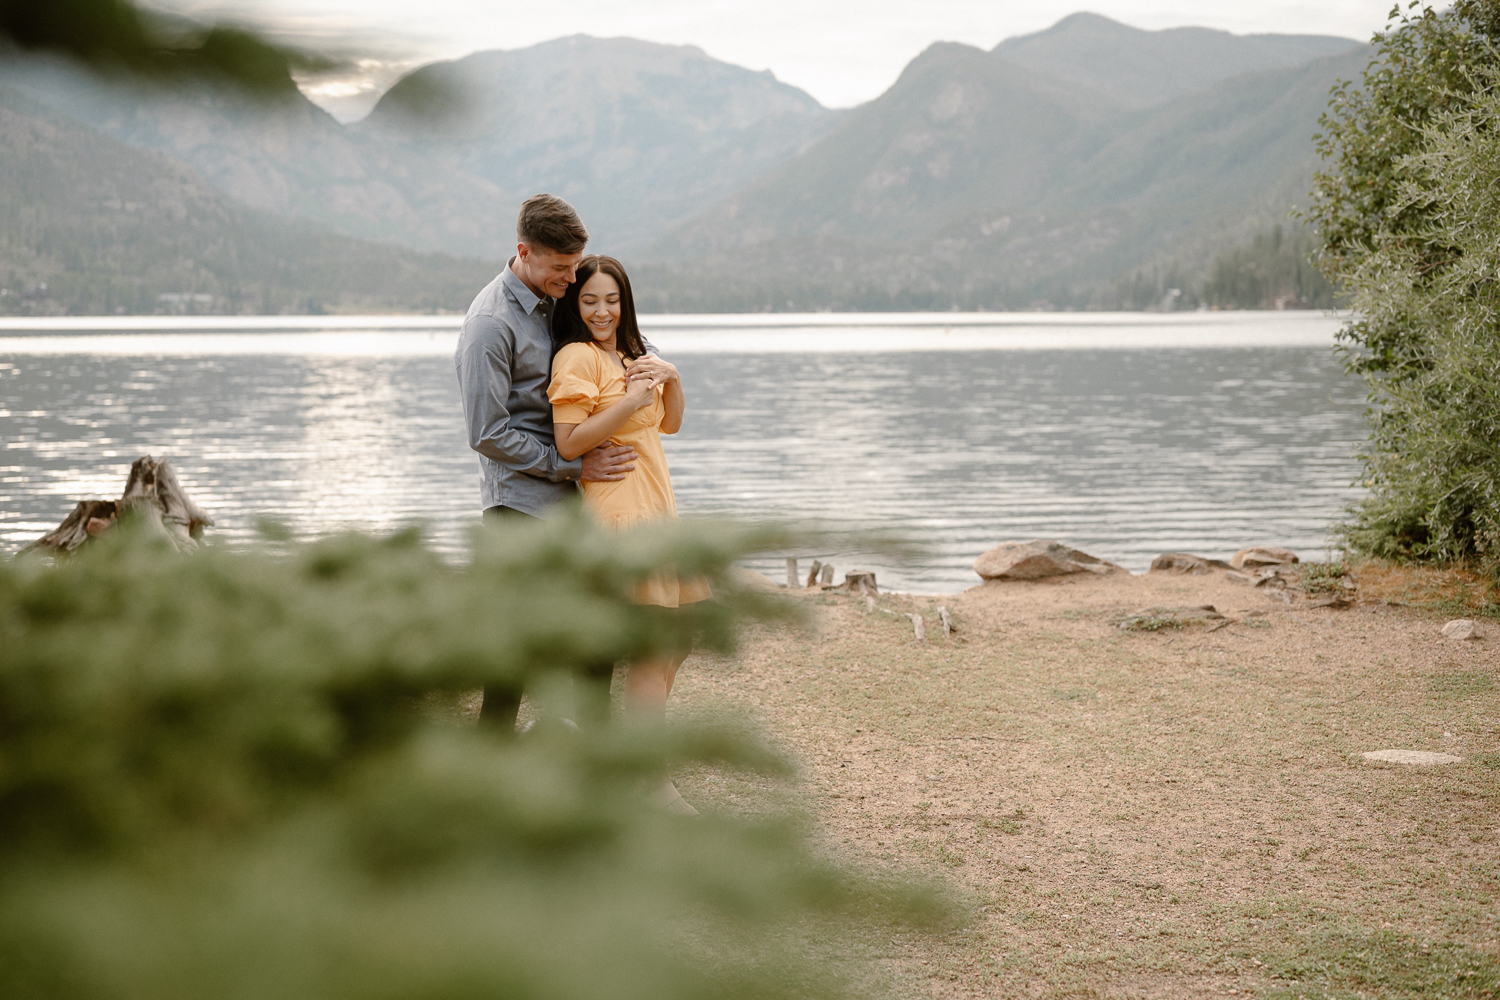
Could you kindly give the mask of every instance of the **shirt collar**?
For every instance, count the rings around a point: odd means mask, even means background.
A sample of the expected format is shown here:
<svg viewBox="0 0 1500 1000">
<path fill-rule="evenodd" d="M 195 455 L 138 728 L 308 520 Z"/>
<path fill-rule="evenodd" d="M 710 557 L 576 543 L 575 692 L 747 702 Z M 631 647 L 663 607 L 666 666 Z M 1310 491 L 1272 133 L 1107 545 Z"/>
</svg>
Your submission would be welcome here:
<svg viewBox="0 0 1500 1000">
<path fill-rule="evenodd" d="M 539 297 L 510 269 L 515 260 L 513 256 L 508 262 L 502 278 L 503 284 L 525 313 L 532 315 L 540 304 L 545 303 L 550 307 L 551 297 Z"/>
</svg>

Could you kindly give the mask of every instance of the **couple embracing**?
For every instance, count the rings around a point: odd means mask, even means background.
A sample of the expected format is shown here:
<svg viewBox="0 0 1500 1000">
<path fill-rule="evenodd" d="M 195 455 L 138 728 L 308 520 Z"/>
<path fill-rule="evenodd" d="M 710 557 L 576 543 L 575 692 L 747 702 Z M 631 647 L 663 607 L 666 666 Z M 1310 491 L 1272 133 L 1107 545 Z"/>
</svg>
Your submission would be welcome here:
<svg viewBox="0 0 1500 1000">
<path fill-rule="evenodd" d="M 628 275 L 614 257 L 584 254 L 589 235 L 574 209 L 560 198 L 542 193 L 524 201 L 517 220 L 517 252 L 498 277 L 477 295 L 466 316 L 455 357 L 470 445 L 480 456 L 484 516 L 487 521 L 534 518 L 583 491 L 584 505 L 598 522 L 621 531 L 642 522 L 676 517 L 675 503 L 660 434 L 679 430 L 686 400 L 676 368 L 658 356 L 640 334 Z M 661 716 L 684 654 L 629 666 L 625 681 L 627 711 L 650 717 Z M 671 608 L 709 598 L 707 582 L 663 576 L 641 586 L 637 601 Z M 481 719 L 514 728 L 521 692 L 486 688 Z M 614 664 L 602 664 L 592 672 L 595 683 L 607 686 Z M 668 782 L 672 804 L 688 808 Z"/>
</svg>

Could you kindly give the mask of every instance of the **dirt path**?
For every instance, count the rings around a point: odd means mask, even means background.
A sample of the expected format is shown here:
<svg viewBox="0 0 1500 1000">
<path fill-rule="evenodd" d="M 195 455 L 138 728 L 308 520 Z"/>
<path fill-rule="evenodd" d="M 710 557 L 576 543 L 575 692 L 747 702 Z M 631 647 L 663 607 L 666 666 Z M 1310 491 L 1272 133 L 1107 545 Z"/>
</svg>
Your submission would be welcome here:
<svg viewBox="0 0 1500 1000">
<path fill-rule="evenodd" d="M 830 841 L 859 856 L 942 871 L 972 900 L 977 915 L 966 930 L 941 938 L 906 937 L 885 947 L 909 993 L 942 997 L 1079 996 L 1500 996 L 1500 622 L 1485 622 L 1483 641 L 1443 640 L 1440 615 L 1372 601 L 1343 610 L 1296 609 L 1222 577 L 1153 575 L 984 585 L 947 599 L 883 597 L 876 612 L 857 598 L 810 594 L 820 635 L 762 628 L 736 660 L 693 659 L 673 696 L 682 712 L 728 703 L 752 714 L 799 759 Z M 1207 605 L 1232 618 L 1153 632 L 1122 631 L 1114 622 L 1143 608 Z M 1390 748 L 1449 752 L 1467 762 L 1425 767 L 1368 763 L 1359 753 Z M 706 775 L 678 782 L 707 804 L 729 793 Z M 934 626 L 939 603 L 949 607 L 959 631 L 949 640 Z M 928 642 L 914 642 L 908 611 L 927 616 Z"/>
</svg>

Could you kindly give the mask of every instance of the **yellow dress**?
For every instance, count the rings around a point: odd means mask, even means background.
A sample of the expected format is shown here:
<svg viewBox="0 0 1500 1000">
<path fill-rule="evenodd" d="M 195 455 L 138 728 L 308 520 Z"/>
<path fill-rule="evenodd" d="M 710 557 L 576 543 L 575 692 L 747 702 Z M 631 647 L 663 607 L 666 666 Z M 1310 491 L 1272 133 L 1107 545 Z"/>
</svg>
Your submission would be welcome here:
<svg viewBox="0 0 1500 1000">
<path fill-rule="evenodd" d="M 657 387 L 653 401 L 632 414 L 610 438 L 610 443 L 632 446 L 638 454 L 634 470 L 617 482 L 583 482 L 585 507 L 600 524 L 623 532 L 641 523 L 677 518 L 675 500 L 659 430 L 665 411 L 662 387 Z M 603 349 L 593 344 L 574 343 L 563 346 L 554 358 L 548 397 L 553 406 L 554 423 L 577 425 L 625 396 L 626 380 L 622 369 L 613 364 Z M 712 595 L 706 579 L 682 579 L 666 571 L 640 585 L 636 597 L 638 603 L 674 607 L 707 599 Z"/>
</svg>

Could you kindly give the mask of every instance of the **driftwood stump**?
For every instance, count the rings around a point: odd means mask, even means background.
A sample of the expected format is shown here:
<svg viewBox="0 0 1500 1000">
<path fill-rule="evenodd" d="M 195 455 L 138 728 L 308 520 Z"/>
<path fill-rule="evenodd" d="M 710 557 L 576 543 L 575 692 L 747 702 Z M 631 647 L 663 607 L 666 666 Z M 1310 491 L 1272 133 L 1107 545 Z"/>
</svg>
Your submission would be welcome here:
<svg viewBox="0 0 1500 1000">
<path fill-rule="evenodd" d="M 818 560 L 814 559 L 805 584 L 806 588 L 810 589 L 817 585 L 820 572 L 822 568 L 822 563 Z"/>
<path fill-rule="evenodd" d="M 851 594 L 858 594 L 873 595 L 878 594 L 875 573 L 870 571 L 857 570 L 846 573 L 844 585 Z"/>
<path fill-rule="evenodd" d="M 214 525 L 213 519 L 186 495 L 166 459 L 158 461 L 145 455 L 132 464 L 123 495 L 118 501 L 82 500 L 58 527 L 22 550 L 38 549 L 59 553 L 74 551 L 90 539 L 104 533 L 129 511 L 141 517 L 150 529 L 167 536 L 181 550 L 196 548 L 204 527 Z"/>
<path fill-rule="evenodd" d="M 785 561 L 786 565 L 786 584 L 789 589 L 796 589 L 800 582 L 798 571 L 798 560 L 793 557 L 787 557 Z"/>
</svg>

